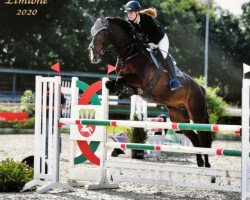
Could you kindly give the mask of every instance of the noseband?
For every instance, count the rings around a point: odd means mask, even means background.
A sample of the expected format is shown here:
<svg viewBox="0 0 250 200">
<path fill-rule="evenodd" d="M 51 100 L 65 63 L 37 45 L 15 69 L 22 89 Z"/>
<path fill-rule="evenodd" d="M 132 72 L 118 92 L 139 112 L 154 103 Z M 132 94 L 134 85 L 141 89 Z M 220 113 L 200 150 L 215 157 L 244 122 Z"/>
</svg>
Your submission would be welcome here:
<svg viewBox="0 0 250 200">
<path fill-rule="evenodd" d="M 97 42 L 93 43 L 93 39 L 89 46 L 89 50 L 90 49 L 94 52 L 102 56 L 104 55 L 107 49 L 107 45 L 106 44 L 108 36 L 108 33 L 109 31 L 106 32 L 105 30 L 105 34 L 103 38 L 103 39 Z M 103 43 L 104 43 L 104 47 L 99 53 L 98 51 L 94 49 L 96 45 L 100 44 Z"/>
</svg>

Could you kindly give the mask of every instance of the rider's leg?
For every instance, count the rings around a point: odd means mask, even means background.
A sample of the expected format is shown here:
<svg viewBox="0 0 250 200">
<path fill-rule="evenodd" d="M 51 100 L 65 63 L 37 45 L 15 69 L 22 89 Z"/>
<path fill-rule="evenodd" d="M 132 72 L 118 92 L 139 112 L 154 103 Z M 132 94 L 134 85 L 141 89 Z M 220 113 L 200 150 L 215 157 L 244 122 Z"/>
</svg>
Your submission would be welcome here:
<svg viewBox="0 0 250 200">
<path fill-rule="evenodd" d="M 170 89 L 173 90 L 179 89 L 181 86 L 181 85 L 176 76 L 175 67 L 175 63 L 172 56 L 168 53 L 169 45 L 169 41 L 167 35 L 165 34 L 162 40 L 159 42 L 158 47 L 162 55 L 164 61 L 160 63 L 166 68 L 170 75 L 170 79 L 171 78 L 169 82 Z M 167 63 L 165 61 L 166 59 Z M 159 57 L 161 57 L 160 55 Z"/>
<path fill-rule="evenodd" d="M 171 75 L 171 80 L 169 82 L 171 90 L 175 90 L 180 88 L 181 86 L 181 85 L 176 76 L 175 65 L 176 64 L 173 58 L 169 52 L 168 55 L 166 59 L 168 63 L 170 75 Z"/>
</svg>

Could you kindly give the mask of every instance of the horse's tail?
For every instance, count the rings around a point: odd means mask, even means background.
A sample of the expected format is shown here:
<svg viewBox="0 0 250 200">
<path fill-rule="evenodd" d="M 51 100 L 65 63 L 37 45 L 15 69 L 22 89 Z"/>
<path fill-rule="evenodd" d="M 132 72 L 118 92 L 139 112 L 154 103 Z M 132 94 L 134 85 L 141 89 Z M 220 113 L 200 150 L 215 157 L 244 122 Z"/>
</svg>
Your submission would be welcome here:
<svg viewBox="0 0 250 200">
<path fill-rule="evenodd" d="M 206 95 L 206 91 L 204 87 L 200 86 L 201 89 L 204 95 Z"/>
<path fill-rule="evenodd" d="M 209 123 L 209 114 L 208 110 L 207 99 L 206 101 L 206 123 Z M 206 99 L 206 93 L 207 93 L 204 87 L 200 86 L 201 89 Z"/>
<path fill-rule="evenodd" d="M 206 97 L 206 93 L 207 93 L 204 87 L 200 86 L 201 89 L 203 93 L 205 98 L 205 104 L 206 102 L 205 106 L 206 104 L 205 115 L 205 123 L 209 124 L 210 123 L 209 120 L 209 114 L 208 105 Z M 212 142 L 214 139 L 213 135 L 211 134 L 208 135 L 208 140 Z"/>
</svg>

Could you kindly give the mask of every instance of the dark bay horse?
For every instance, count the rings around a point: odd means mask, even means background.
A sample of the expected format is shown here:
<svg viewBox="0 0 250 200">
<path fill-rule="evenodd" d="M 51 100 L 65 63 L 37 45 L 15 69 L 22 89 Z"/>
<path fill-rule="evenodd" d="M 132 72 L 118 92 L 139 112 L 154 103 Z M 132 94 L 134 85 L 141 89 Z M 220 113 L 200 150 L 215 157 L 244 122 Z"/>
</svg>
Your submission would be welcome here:
<svg viewBox="0 0 250 200">
<path fill-rule="evenodd" d="M 102 17 L 97 19 L 93 20 L 94 24 L 91 30 L 92 40 L 89 46 L 90 50 L 90 59 L 92 63 L 99 63 L 101 60 L 101 56 L 105 54 L 105 51 L 108 45 L 112 44 L 117 54 L 116 73 L 118 78 L 120 76 L 126 85 L 136 91 L 142 91 L 142 96 L 145 97 L 145 91 L 147 91 L 147 96 L 150 95 L 155 103 L 165 105 L 169 109 L 170 119 L 174 122 L 178 122 L 189 123 L 191 119 L 195 123 L 209 123 L 209 117 L 206 104 L 205 95 L 205 90 L 199 85 L 187 74 L 183 73 L 182 77 L 178 77 L 183 87 L 175 91 L 171 91 L 168 85 L 170 77 L 167 71 L 158 69 L 159 67 L 152 62 L 148 52 L 143 48 L 141 44 L 136 43 L 137 41 L 134 36 L 133 31 L 133 27 L 126 21 L 117 17 Z M 182 131 L 191 141 L 194 147 L 202 147 L 211 148 L 212 140 L 211 132 L 207 132 L 197 131 L 197 134 L 193 131 Z M 196 154 L 198 167 L 210 167 L 208 155 L 204 155 L 205 163 L 201 154 Z"/>
</svg>

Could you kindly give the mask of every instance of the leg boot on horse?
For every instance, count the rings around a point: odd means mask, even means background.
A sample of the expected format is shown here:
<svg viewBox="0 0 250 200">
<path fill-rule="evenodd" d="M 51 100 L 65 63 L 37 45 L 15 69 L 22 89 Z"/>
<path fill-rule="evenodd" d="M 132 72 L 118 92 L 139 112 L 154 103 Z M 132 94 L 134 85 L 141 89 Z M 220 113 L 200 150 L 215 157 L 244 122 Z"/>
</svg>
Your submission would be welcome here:
<svg viewBox="0 0 250 200">
<path fill-rule="evenodd" d="M 135 94 L 137 94 L 137 91 L 132 88 L 128 86 L 124 83 L 123 82 L 121 77 L 119 77 L 115 80 L 110 80 L 106 82 L 106 86 L 108 90 L 109 89 L 111 93 L 112 93 L 116 94 L 119 98 L 120 99 L 128 98 Z"/>
<path fill-rule="evenodd" d="M 109 80 L 105 83 L 107 90 L 108 88 L 111 93 L 116 93 L 117 89 L 116 88 L 116 84 L 115 86 L 116 81 L 114 80 Z"/>
<path fill-rule="evenodd" d="M 117 77 L 115 84 L 116 87 L 119 93 L 118 98 L 119 96 L 119 100 L 120 99 L 128 98 L 135 94 L 137 94 L 136 90 L 135 90 L 131 87 L 125 84 L 124 81 L 123 77 Z"/>
</svg>

